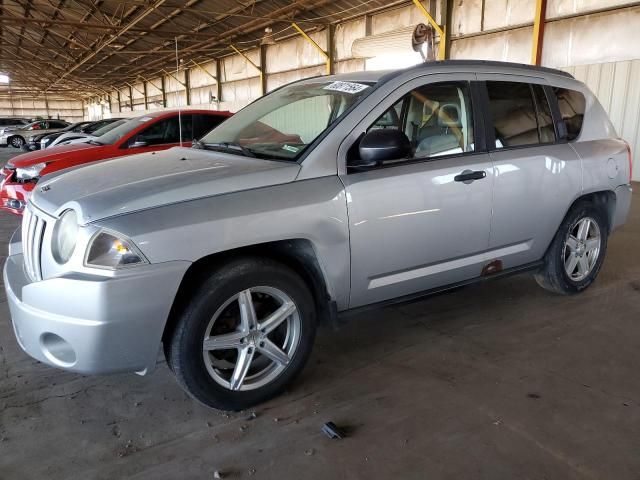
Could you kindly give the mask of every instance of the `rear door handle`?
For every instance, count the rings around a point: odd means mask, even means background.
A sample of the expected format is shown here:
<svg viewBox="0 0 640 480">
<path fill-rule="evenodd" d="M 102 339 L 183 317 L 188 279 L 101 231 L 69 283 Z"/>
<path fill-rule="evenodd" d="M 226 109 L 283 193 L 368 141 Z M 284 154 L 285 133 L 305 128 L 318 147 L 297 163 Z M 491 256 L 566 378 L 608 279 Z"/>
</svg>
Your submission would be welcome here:
<svg viewBox="0 0 640 480">
<path fill-rule="evenodd" d="M 464 170 L 464 171 L 454 177 L 454 181 L 458 182 L 462 182 L 466 184 L 469 184 L 476 180 L 484 179 L 486 176 L 486 171 L 483 170 L 481 171 Z"/>
</svg>

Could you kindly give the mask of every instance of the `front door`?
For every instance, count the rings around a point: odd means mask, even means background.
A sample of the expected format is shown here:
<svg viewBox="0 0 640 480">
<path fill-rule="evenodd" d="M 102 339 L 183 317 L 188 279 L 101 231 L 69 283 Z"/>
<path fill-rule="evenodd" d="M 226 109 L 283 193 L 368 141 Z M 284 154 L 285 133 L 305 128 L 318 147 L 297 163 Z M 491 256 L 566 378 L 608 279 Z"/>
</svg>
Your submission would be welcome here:
<svg viewBox="0 0 640 480">
<path fill-rule="evenodd" d="M 351 249 L 351 308 L 412 294 L 476 277 L 481 274 L 488 246 L 491 214 L 493 171 L 489 156 L 475 139 L 474 105 L 471 100 L 470 85 L 476 76 L 469 74 L 452 81 L 446 75 L 432 75 L 418 83 L 414 81 L 394 98 L 388 98 L 389 108 L 376 120 L 363 127 L 401 129 L 412 143 L 412 155 L 366 171 L 349 171 L 343 178 L 347 193 Z M 357 144 L 348 154 L 357 156 Z"/>
</svg>

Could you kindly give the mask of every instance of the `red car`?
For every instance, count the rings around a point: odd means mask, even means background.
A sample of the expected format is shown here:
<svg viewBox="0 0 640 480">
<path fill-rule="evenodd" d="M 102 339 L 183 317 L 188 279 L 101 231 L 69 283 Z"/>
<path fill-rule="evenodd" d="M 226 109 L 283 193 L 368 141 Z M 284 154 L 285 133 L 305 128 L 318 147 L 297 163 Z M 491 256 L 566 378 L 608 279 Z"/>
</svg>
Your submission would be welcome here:
<svg viewBox="0 0 640 480">
<path fill-rule="evenodd" d="M 162 150 L 180 145 L 178 111 L 163 111 L 148 114 L 130 120 L 87 143 L 65 145 L 15 156 L 2 170 L 2 181 L 0 185 L 0 208 L 17 215 L 21 215 L 28 198 L 40 177 L 49 173 L 91 162 L 140 153 Z M 200 138 L 230 116 L 230 112 L 199 110 L 187 110 L 181 112 L 182 136 L 182 146 L 191 146 L 192 140 Z"/>
</svg>

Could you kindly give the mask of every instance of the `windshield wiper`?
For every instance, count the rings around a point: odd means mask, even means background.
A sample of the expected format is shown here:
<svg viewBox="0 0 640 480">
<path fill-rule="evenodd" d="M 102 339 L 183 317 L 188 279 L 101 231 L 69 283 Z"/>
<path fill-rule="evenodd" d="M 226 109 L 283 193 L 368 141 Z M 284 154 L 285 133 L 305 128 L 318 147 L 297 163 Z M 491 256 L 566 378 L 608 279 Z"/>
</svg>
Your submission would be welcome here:
<svg viewBox="0 0 640 480">
<path fill-rule="evenodd" d="M 215 150 L 238 151 L 249 157 L 256 158 L 256 154 L 251 150 L 247 148 L 236 142 L 229 142 L 207 143 L 202 143 L 200 142 L 203 148 L 211 150 Z"/>
<path fill-rule="evenodd" d="M 94 145 L 100 146 L 104 145 L 104 144 L 95 140 L 89 140 L 87 143 Z"/>
</svg>

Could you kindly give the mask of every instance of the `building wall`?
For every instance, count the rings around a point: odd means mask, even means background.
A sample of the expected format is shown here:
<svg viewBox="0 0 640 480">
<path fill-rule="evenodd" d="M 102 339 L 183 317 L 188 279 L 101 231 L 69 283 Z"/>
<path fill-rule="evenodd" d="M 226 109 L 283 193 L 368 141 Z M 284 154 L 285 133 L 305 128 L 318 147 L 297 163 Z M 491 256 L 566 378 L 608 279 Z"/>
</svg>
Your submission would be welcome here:
<svg viewBox="0 0 640 480">
<path fill-rule="evenodd" d="M 30 118 L 58 118 L 73 122 L 80 121 L 85 117 L 85 112 L 83 102 L 78 100 L 54 99 L 35 99 L 32 97 L 24 97 L 4 96 L 0 98 L 0 117 L 12 116 Z"/>
<path fill-rule="evenodd" d="M 628 142 L 634 155 L 633 164 L 634 180 L 640 181 L 640 60 L 630 60 L 569 67 L 565 69 L 587 85 L 597 96 L 603 106 L 607 111 L 618 134 Z"/>
</svg>

